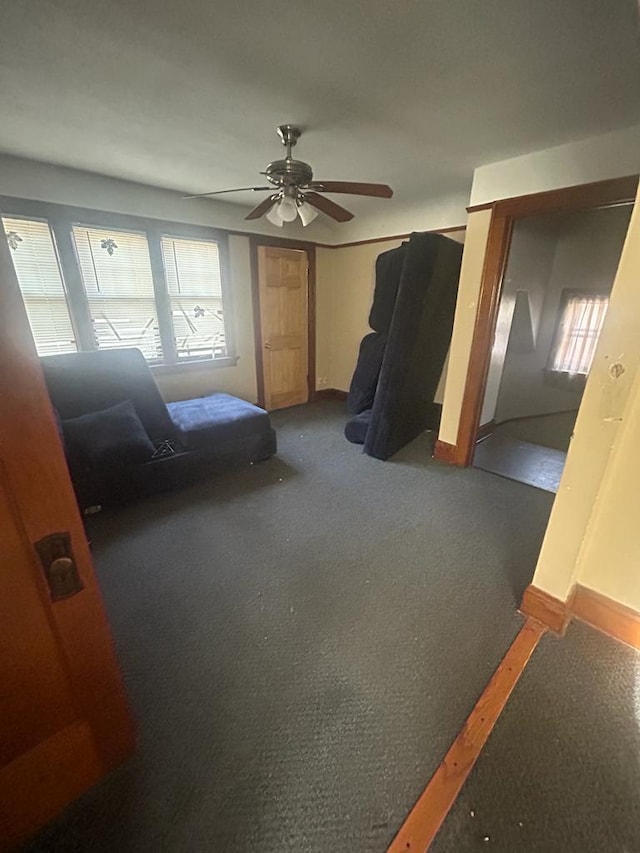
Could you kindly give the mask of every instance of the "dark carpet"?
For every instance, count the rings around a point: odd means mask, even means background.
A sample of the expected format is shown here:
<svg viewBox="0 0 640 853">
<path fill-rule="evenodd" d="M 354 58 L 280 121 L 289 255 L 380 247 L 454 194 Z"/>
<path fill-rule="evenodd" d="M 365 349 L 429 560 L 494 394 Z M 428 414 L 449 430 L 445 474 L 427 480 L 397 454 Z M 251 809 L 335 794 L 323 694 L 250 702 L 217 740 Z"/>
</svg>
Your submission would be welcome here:
<svg viewBox="0 0 640 853">
<path fill-rule="evenodd" d="M 498 853 L 636 853 L 640 850 L 640 654 L 582 624 L 573 623 L 564 638 L 545 636 L 536 650 L 466 784 L 431 848 L 432 853 L 465 853 L 480 850 Z"/>
<path fill-rule="evenodd" d="M 445 753 L 521 624 L 515 606 L 531 577 L 551 505 L 552 496 L 472 469 L 458 470 L 430 460 L 432 436 L 425 434 L 386 463 L 373 460 L 343 438 L 344 415 L 340 403 L 324 402 L 276 414 L 280 450 L 278 458 L 92 519 L 90 530 L 97 569 L 132 705 L 139 724 L 139 748 L 135 757 L 51 824 L 27 849 L 34 851 L 220 851 L 226 853 L 322 853 L 383 851 Z"/>
</svg>

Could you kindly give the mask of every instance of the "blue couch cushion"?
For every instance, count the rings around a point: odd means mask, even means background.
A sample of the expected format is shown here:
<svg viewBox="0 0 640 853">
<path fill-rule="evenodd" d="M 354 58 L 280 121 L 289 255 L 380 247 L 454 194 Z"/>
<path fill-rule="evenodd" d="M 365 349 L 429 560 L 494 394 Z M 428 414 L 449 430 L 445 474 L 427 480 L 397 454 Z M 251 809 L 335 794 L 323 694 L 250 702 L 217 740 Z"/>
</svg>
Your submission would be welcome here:
<svg viewBox="0 0 640 853">
<path fill-rule="evenodd" d="M 141 352 L 132 348 L 61 354 L 40 358 L 51 401 L 63 420 L 70 419 L 100 410 L 105 410 L 123 401 L 131 400 L 149 438 L 154 441 L 162 441 L 175 438 L 175 431 L 156 383 Z"/>
<path fill-rule="evenodd" d="M 268 413 L 262 409 L 238 398 L 222 393 L 217 393 L 206 397 L 171 403 L 167 405 L 171 419 L 178 430 L 181 442 L 189 449 L 210 449 L 215 451 L 216 444 L 236 440 L 270 431 L 270 421 Z"/>
<path fill-rule="evenodd" d="M 104 469 L 110 467 L 120 467 L 132 464 L 149 462 L 154 452 L 154 448 L 131 401 L 127 400 L 108 408 L 62 421 L 62 429 L 70 464 L 75 468 Z"/>
</svg>

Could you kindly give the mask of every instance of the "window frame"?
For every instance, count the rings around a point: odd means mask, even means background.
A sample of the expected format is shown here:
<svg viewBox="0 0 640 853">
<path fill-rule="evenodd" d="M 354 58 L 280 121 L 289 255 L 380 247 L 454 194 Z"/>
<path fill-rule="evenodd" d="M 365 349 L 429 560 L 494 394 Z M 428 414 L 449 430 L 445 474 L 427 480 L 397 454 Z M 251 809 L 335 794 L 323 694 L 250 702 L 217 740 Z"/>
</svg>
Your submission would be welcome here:
<svg viewBox="0 0 640 853">
<path fill-rule="evenodd" d="M 162 264 L 162 273 L 164 284 L 163 298 L 166 298 L 166 308 L 169 313 L 169 327 L 172 332 L 171 344 L 174 349 L 173 355 L 176 360 L 171 363 L 180 364 L 207 363 L 212 360 L 219 361 L 229 357 L 229 332 L 226 319 L 228 298 L 225 294 L 225 278 L 221 247 L 218 241 L 218 258 L 220 269 L 220 278 L 223 312 L 226 317 L 223 321 L 225 336 L 225 347 L 227 355 L 216 359 L 198 356 L 179 356 L 175 350 L 175 325 L 173 319 L 172 297 L 169 290 L 165 259 L 162 244 L 164 238 L 180 240 L 181 239 L 205 242 L 212 242 L 192 234 L 187 236 L 183 233 L 177 234 L 162 228 L 159 239 L 160 260 Z"/>
<path fill-rule="evenodd" d="M 2 216 L 45 221 L 51 230 L 68 299 L 69 309 L 79 351 L 96 350 L 88 301 L 73 239 L 73 227 L 77 225 L 142 233 L 146 236 L 152 273 L 155 299 L 163 356 L 162 361 L 147 362 L 153 373 L 173 373 L 199 369 L 235 366 L 238 361 L 235 338 L 234 307 L 230 273 L 228 236 L 226 232 L 210 227 L 46 202 L 0 196 L 0 212 Z M 162 239 L 163 235 L 216 242 L 218 246 L 227 355 L 219 358 L 199 357 L 178 359 L 173 339 L 173 328 L 170 311 L 170 300 L 162 253 Z"/>
<path fill-rule="evenodd" d="M 78 324 L 76 313 L 72 305 L 73 299 L 73 294 L 62 260 L 55 231 L 51 221 L 41 215 L 17 213 L 10 213 L 0 209 L 0 225 L 4 233 L 4 228 L 2 221 L 4 218 L 21 219 L 27 222 L 32 222 L 36 221 L 44 224 L 48 227 L 52 242 L 57 262 L 70 321 L 74 336 L 76 347 L 75 352 L 81 351 L 81 330 Z M 21 289 L 22 300 L 27 303 Z"/>
<path fill-rule="evenodd" d="M 547 383 L 562 389 L 580 391 L 585 388 L 588 374 L 578 373 L 573 374 L 555 369 L 553 366 L 557 349 L 560 343 L 562 321 L 568 305 L 571 299 L 597 299 L 610 298 L 610 291 L 604 290 L 585 290 L 577 288 L 562 288 L 558 305 L 557 315 L 546 364 L 544 370 L 544 375 Z"/>
</svg>

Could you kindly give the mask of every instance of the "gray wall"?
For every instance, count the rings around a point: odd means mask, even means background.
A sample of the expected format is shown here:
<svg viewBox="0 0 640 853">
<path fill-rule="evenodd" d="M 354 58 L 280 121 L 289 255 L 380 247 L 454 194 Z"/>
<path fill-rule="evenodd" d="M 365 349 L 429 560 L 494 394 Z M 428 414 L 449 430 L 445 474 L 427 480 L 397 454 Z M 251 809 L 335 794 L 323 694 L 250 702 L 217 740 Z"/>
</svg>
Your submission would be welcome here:
<svg viewBox="0 0 640 853">
<path fill-rule="evenodd" d="M 549 282 L 556 245 L 556 237 L 552 224 L 542 220 L 534 219 L 517 223 L 514 229 L 503 287 L 481 419 L 481 423 L 487 423 L 497 416 L 498 399 L 507 356 L 512 358 L 517 351 L 523 349 L 527 342 L 525 331 L 517 322 L 523 316 L 520 312 L 515 316 L 517 294 L 520 290 L 523 295 L 519 300 L 519 309 L 527 301 L 531 323 L 529 330 L 529 340 L 536 335 L 540 325 L 545 294 Z"/>
</svg>

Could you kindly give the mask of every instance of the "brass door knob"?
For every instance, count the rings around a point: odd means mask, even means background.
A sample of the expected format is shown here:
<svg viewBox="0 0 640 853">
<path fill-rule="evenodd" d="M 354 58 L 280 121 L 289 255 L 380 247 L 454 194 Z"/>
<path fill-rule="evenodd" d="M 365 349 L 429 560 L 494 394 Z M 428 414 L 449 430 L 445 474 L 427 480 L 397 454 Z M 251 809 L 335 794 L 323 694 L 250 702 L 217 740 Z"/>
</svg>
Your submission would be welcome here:
<svg viewBox="0 0 640 853">
<path fill-rule="evenodd" d="M 271 349 L 272 347 L 272 346 L 271 342 L 268 341 L 264 343 L 264 348 L 267 349 Z"/>
</svg>

